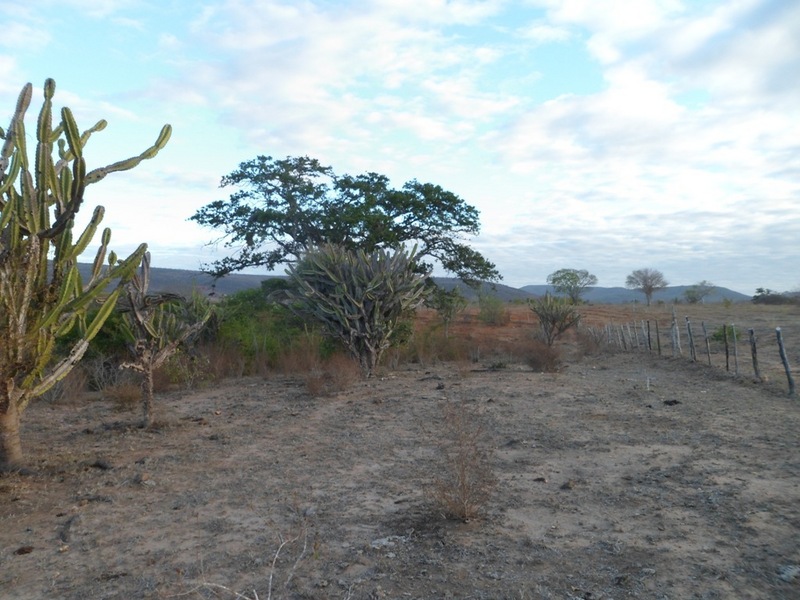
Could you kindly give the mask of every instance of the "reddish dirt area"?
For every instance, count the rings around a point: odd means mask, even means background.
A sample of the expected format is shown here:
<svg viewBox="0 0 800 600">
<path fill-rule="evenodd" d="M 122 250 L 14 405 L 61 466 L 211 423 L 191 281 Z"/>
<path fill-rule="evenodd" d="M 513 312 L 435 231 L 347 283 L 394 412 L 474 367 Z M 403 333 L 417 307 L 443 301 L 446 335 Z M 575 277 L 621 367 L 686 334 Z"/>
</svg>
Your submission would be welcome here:
<svg viewBox="0 0 800 600">
<path fill-rule="evenodd" d="M 208 390 L 167 393 L 158 398 L 158 427 L 148 432 L 135 427 L 138 415 L 120 411 L 104 400 L 33 404 L 24 415 L 24 442 L 31 473 L 0 476 L 0 599 L 250 598 L 425 599 L 429 598 L 516 599 L 796 599 L 800 591 L 800 405 L 775 386 L 760 385 L 687 360 L 640 353 L 592 355 L 571 354 L 557 373 L 538 373 L 514 361 L 407 364 L 330 397 L 310 398 L 301 379 L 288 377 L 229 380 Z M 465 522 L 445 518 L 430 489 L 451 468 L 443 459 L 450 434 L 442 419 L 442 406 L 456 401 L 483 427 L 488 466 L 497 483 L 482 517 Z"/>
</svg>

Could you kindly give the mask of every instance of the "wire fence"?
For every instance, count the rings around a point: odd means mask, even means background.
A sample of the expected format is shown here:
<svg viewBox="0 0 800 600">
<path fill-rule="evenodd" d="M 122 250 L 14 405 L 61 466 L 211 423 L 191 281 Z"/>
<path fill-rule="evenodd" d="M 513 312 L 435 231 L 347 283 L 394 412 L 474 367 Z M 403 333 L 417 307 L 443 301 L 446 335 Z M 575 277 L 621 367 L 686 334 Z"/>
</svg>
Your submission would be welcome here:
<svg viewBox="0 0 800 600">
<path fill-rule="evenodd" d="M 699 328 L 688 315 L 681 321 L 673 310 L 671 321 L 666 322 L 648 318 L 620 323 L 608 323 L 602 328 L 593 327 L 594 337 L 603 337 L 606 344 L 626 352 L 644 352 L 659 356 L 684 357 L 696 363 L 704 363 L 713 367 L 723 368 L 736 377 L 752 376 L 756 383 L 765 383 L 772 380 L 781 370 L 786 379 L 790 396 L 798 395 L 781 326 L 774 329 L 774 345 L 759 339 L 755 328 L 747 328 L 731 323 L 723 323 L 711 328 L 706 321 L 700 321 Z"/>
</svg>

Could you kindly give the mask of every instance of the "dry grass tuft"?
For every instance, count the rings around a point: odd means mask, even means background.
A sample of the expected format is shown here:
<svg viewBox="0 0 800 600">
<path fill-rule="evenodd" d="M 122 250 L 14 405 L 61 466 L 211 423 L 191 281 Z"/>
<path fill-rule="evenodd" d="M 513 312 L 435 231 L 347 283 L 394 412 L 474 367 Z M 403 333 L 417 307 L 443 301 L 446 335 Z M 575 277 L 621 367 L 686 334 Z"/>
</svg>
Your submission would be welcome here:
<svg viewBox="0 0 800 600">
<path fill-rule="evenodd" d="M 493 473 L 486 441 L 486 432 L 480 415 L 474 408 L 463 401 L 453 402 L 448 401 L 442 408 L 442 425 L 438 445 L 442 462 L 440 472 L 434 481 L 431 490 L 431 497 L 444 515 L 448 518 L 470 521 L 481 516 L 489 503 L 497 480 Z"/>
<path fill-rule="evenodd" d="M 113 402 L 117 410 L 124 411 L 130 411 L 140 409 L 142 402 L 142 388 L 140 382 L 127 379 L 106 387 L 103 391 L 103 396 Z"/>
<path fill-rule="evenodd" d="M 558 347 L 548 345 L 546 342 L 538 340 L 531 340 L 526 357 L 526 362 L 535 372 L 557 372 L 561 364 L 561 353 Z"/>
<path fill-rule="evenodd" d="M 315 397 L 332 395 L 347 389 L 354 383 L 361 379 L 362 373 L 359 365 L 352 358 L 338 352 L 325 360 L 316 368 L 307 373 L 305 377 L 306 385 L 309 394 Z"/>
<path fill-rule="evenodd" d="M 57 382 L 54 386 L 43 395 L 43 399 L 50 402 L 72 405 L 77 404 L 88 390 L 89 378 L 85 370 L 79 365 L 69 372 L 66 377 Z"/>
</svg>

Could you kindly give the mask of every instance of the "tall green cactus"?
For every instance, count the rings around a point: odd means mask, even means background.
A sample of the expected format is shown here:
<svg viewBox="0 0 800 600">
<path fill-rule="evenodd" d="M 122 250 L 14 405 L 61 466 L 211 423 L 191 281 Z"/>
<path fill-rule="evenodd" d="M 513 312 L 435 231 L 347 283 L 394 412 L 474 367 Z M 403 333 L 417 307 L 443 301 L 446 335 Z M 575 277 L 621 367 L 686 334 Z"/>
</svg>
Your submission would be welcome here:
<svg viewBox="0 0 800 600">
<path fill-rule="evenodd" d="M 101 180 L 109 173 L 127 170 L 156 155 L 166 144 L 171 134 L 171 125 L 164 126 L 155 144 L 140 155 L 87 172 L 84 149 L 92 134 L 106 128 L 104 119 L 81 133 L 69 108 L 61 108 L 59 123 L 53 128 L 53 98 L 56 83 L 50 78 L 44 83 L 44 101 L 37 120 L 35 157 L 32 166 L 27 151 L 27 139 L 24 120 L 32 98 L 32 84 L 28 84 L 22 89 L 8 131 L 0 130 L 3 143 L 0 153 L 0 345 L 0 469 L 17 468 L 23 459 L 20 437 L 20 417 L 31 400 L 48 390 L 77 364 L 113 309 L 126 281 L 134 274 L 146 251 L 144 243 L 126 259 L 120 260 L 113 251 L 107 251 L 112 232 L 106 228 L 101 234 L 101 241 L 88 281 L 84 281 L 78 269 L 77 260 L 93 239 L 104 216 L 103 206 L 96 207 L 88 225 L 76 239 L 73 234 L 74 220 L 83 203 L 86 186 Z M 63 357 L 54 356 L 56 339 L 79 326 L 83 334 Z M 89 310 L 99 305 L 98 312 Z"/>
<path fill-rule="evenodd" d="M 295 265 L 290 266 L 287 272 L 294 286 L 285 292 L 287 306 L 320 322 L 329 334 L 342 342 L 354 358 L 358 359 L 365 376 L 371 376 L 383 353 L 390 345 L 390 339 L 400 318 L 421 303 L 426 292 L 424 277 L 415 272 L 414 252 L 378 250 L 368 254 L 362 250 L 352 251 L 333 245 L 326 245 L 308 253 Z"/>
</svg>

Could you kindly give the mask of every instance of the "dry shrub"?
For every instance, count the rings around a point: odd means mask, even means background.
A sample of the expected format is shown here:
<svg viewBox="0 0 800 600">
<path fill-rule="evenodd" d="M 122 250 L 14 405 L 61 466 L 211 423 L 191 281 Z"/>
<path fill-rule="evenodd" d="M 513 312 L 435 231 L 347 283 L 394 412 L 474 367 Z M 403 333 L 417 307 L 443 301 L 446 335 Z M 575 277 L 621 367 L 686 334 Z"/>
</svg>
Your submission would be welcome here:
<svg viewBox="0 0 800 600">
<path fill-rule="evenodd" d="M 236 348 L 221 344 L 209 344 L 199 349 L 199 352 L 204 356 L 208 366 L 207 375 L 210 381 L 219 381 L 228 378 L 239 378 L 245 375 L 247 362 L 242 352 Z"/>
<path fill-rule="evenodd" d="M 438 432 L 438 446 L 442 463 L 440 470 L 432 485 L 431 496 L 445 517 L 467 521 L 478 518 L 485 510 L 491 498 L 496 482 L 491 466 L 485 428 L 479 413 L 463 401 L 457 402 L 448 401 L 442 408 L 442 427 Z"/>
<path fill-rule="evenodd" d="M 89 389 L 103 393 L 107 389 L 116 385 L 125 380 L 129 373 L 119 369 L 119 360 L 103 354 L 99 354 L 90 358 L 86 358 L 81 362 L 81 366 L 88 378 L 88 383 Z"/>
<path fill-rule="evenodd" d="M 307 389 L 310 395 L 317 397 L 331 395 L 345 390 L 361 378 L 362 371 L 354 359 L 341 353 L 336 353 L 321 363 L 319 367 L 307 373 L 305 379 Z"/>
<path fill-rule="evenodd" d="M 64 378 L 60 380 L 43 395 L 44 400 L 50 402 L 64 404 L 76 404 L 81 399 L 88 389 L 89 378 L 85 370 L 79 365 L 71 370 Z"/>
<path fill-rule="evenodd" d="M 436 324 L 416 333 L 403 348 L 394 349 L 388 353 L 393 367 L 403 362 L 414 363 L 425 365 L 441 362 L 462 362 L 470 359 L 470 350 L 471 342 L 465 340 L 452 334 L 446 335 L 442 325 Z"/>
<path fill-rule="evenodd" d="M 154 388 L 158 391 L 167 390 L 171 385 L 176 385 L 185 390 L 193 390 L 215 379 L 210 371 L 211 366 L 209 356 L 195 349 L 188 351 L 181 350 L 169 357 L 165 365 L 156 372 L 159 378 L 158 380 L 154 379 Z M 160 383 L 161 390 L 155 386 Z M 161 381 L 162 377 L 166 377 L 166 381 Z"/>
<path fill-rule="evenodd" d="M 541 372 L 557 372 L 561 363 L 560 357 L 561 353 L 557 347 L 548 345 L 546 342 L 534 339 L 530 341 L 527 355 L 526 362 L 534 371 Z"/>
<path fill-rule="evenodd" d="M 587 355 L 597 355 L 610 352 L 614 349 L 608 340 L 608 335 L 605 328 L 589 326 L 581 329 L 577 331 L 577 343 L 580 350 Z"/>
<path fill-rule="evenodd" d="M 314 334 L 308 334 L 297 339 L 277 358 L 277 369 L 281 372 L 289 374 L 306 373 L 320 369 L 322 361 L 320 354 L 321 337 Z"/>
<path fill-rule="evenodd" d="M 130 411 L 139 409 L 142 403 L 142 389 L 140 381 L 135 381 L 131 378 L 126 378 L 117 383 L 106 388 L 103 392 L 103 396 L 113 402 L 118 410 Z"/>
</svg>

